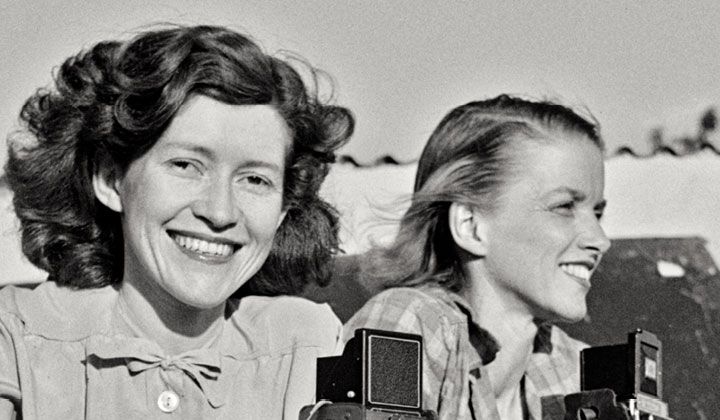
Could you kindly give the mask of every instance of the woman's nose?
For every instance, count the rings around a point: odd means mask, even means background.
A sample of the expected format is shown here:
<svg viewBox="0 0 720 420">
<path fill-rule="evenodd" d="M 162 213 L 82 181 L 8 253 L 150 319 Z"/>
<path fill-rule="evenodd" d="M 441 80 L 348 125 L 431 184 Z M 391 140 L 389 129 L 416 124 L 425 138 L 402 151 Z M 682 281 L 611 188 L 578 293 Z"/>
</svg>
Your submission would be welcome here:
<svg viewBox="0 0 720 420">
<path fill-rule="evenodd" d="M 202 219 L 214 229 L 219 230 L 225 229 L 233 226 L 237 223 L 240 216 L 240 210 L 237 204 L 232 187 L 226 183 L 219 182 L 215 182 L 208 186 L 203 193 L 203 195 L 193 202 L 192 209 L 195 216 Z"/>
<path fill-rule="evenodd" d="M 581 235 L 582 241 L 581 246 L 584 248 L 594 249 L 603 254 L 611 247 L 611 243 L 600 223 L 598 219 L 594 215 L 587 221 L 582 237 Z"/>
</svg>

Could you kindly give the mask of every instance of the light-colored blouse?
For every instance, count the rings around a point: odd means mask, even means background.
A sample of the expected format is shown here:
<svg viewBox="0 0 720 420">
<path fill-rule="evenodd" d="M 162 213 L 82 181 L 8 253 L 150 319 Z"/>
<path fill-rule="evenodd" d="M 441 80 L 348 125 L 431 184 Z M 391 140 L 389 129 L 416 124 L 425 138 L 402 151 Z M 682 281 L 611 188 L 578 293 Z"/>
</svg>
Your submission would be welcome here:
<svg viewBox="0 0 720 420">
<path fill-rule="evenodd" d="M 339 342 L 341 324 L 329 307 L 296 297 L 247 297 L 229 302 L 225 321 L 219 338 L 205 348 L 169 356 L 153 341 L 127 335 L 127 321 L 115 288 L 72 290 L 46 281 L 33 290 L 9 286 L 0 290 L 0 400 L 8 400 L 20 407 L 23 420 L 48 419 L 210 419 L 297 419 L 300 409 L 314 401 L 316 358 L 337 354 L 341 349 Z"/>
</svg>

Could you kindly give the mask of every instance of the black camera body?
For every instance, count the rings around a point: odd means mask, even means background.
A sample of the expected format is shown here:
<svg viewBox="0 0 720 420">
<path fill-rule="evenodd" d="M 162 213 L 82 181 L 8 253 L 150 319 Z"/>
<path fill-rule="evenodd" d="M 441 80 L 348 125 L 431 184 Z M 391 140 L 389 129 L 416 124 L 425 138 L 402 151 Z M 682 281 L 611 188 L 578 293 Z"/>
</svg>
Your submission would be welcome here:
<svg viewBox="0 0 720 420">
<path fill-rule="evenodd" d="M 611 420 L 671 420 L 668 414 L 668 405 L 662 399 L 662 346 L 660 340 L 652 333 L 638 329 L 628 335 L 628 342 L 623 344 L 593 347 L 581 351 L 581 388 L 582 392 L 565 396 L 566 413 L 564 420 L 584 420 L 588 419 Z"/>
<path fill-rule="evenodd" d="M 415 413 L 408 413 L 367 407 L 357 403 L 333 403 L 321 407 L 313 415 L 312 410 L 313 406 L 305 406 L 300 412 L 300 420 L 419 420 L 423 419 L 432 420 L 436 420 L 438 417 L 431 412 Z"/>
<path fill-rule="evenodd" d="M 354 331 L 354 337 L 348 341 L 341 356 L 318 358 L 317 365 L 316 400 L 321 403 L 316 406 L 305 406 L 300 413 L 300 420 L 403 420 L 436 419 L 434 412 L 422 410 L 422 337 L 418 335 L 371 329 L 361 328 Z"/>
</svg>

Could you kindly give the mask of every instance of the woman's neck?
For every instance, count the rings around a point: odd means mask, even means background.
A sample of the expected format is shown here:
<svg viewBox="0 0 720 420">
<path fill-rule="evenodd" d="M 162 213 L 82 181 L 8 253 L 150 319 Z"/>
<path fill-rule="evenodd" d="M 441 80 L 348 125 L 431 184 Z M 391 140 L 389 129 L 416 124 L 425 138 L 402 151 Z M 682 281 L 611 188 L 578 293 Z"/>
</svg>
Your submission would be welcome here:
<svg viewBox="0 0 720 420">
<path fill-rule="evenodd" d="M 204 309 L 194 308 L 177 301 L 154 283 L 133 280 L 132 276 L 126 276 L 122 283 L 119 291 L 120 309 L 124 320 L 133 335 L 149 339 L 155 342 L 168 354 L 177 354 L 206 346 L 219 336 L 222 330 L 225 308 L 224 304 L 214 308 Z"/>
<path fill-rule="evenodd" d="M 474 273 L 463 290 L 463 295 L 476 313 L 478 325 L 490 332 L 500 345 L 500 349 L 494 361 L 487 365 L 487 369 L 496 398 L 501 399 L 511 398 L 519 391 L 520 383 L 529 363 L 533 348 L 534 341 L 538 328 L 534 321 L 533 317 L 524 305 L 513 298 L 511 294 L 499 288 L 480 273 Z"/>
</svg>

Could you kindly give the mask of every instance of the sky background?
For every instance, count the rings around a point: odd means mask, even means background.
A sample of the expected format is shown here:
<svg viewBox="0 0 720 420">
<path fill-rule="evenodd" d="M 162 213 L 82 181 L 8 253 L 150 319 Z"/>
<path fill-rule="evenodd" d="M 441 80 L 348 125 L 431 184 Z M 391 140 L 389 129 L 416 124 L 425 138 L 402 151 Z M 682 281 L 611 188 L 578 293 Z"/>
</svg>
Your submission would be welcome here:
<svg viewBox="0 0 720 420">
<path fill-rule="evenodd" d="M 388 153 L 403 161 L 415 160 L 434 126 L 452 106 L 505 92 L 557 99 L 567 104 L 589 108 L 602 125 L 609 151 L 628 144 L 638 149 L 647 148 L 649 128 L 661 124 L 692 131 L 701 112 L 720 98 L 720 62 L 717 52 L 720 41 L 720 3 L 715 0 L 661 1 L 528 1 L 308 0 L 291 2 L 174 0 L 170 1 L 106 0 L 89 1 L 0 0 L 0 72 L 4 94 L 0 95 L 0 132 L 4 136 L 17 127 L 17 114 L 26 97 L 37 88 L 51 83 L 51 70 L 69 56 L 105 38 L 127 38 L 139 28 L 154 22 L 207 23 L 226 25 L 255 37 L 268 52 L 291 49 L 334 77 L 337 102 L 352 109 L 357 119 L 356 135 L 341 152 L 366 163 Z M 2 148 L 0 158 L 4 163 L 7 152 Z"/>
</svg>

